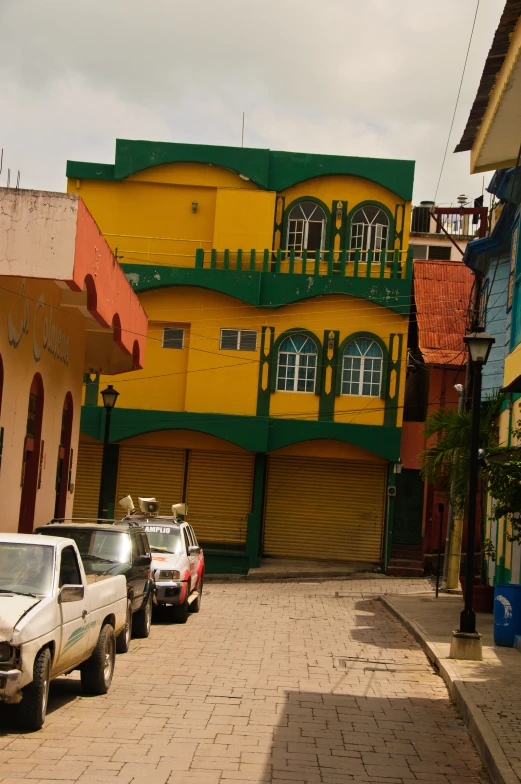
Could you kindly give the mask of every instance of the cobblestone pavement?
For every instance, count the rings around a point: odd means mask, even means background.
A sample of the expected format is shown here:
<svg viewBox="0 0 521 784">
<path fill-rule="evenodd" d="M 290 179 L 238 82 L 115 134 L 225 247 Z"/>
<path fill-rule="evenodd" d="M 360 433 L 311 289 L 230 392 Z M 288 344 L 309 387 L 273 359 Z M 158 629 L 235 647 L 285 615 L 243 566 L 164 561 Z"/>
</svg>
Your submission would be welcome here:
<svg viewBox="0 0 521 784">
<path fill-rule="evenodd" d="M 403 783 L 416 781 L 446 784 L 489 782 L 476 752 L 449 699 L 442 680 L 434 674 L 416 643 L 375 598 L 378 593 L 426 591 L 424 580 L 367 580 L 273 583 L 210 583 L 205 593 L 201 613 L 189 617 L 186 627 L 156 622 L 148 640 L 134 640 L 129 654 L 119 656 L 112 688 L 104 697 L 84 697 L 75 674 L 52 685 L 48 718 L 42 732 L 20 736 L 11 730 L 7 707 L 0 712 L 0 782 L 62 782 L 126 784 L 149 781 L 153 784 L 239 784 L 243 782 Z"/>
</svg>

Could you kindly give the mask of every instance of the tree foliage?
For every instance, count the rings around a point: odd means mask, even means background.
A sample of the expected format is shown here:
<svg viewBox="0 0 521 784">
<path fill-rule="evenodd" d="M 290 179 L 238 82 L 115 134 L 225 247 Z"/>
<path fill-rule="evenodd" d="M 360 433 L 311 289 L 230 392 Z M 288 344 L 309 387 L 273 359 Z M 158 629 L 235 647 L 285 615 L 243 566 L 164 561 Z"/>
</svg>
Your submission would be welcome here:
<svg viewBox="0 0 521 784">
<path fill-rule="evenodd" d="M 520 447 L 510 448 L 506 447 L 494 450 L 494 455 L 501 458 L 497 463 L 494 459 L 488 461 L 486 470 L 489 492 L 493 500 L 491 519 L 499 521 L 505 517 L 505 524 L 510 524 L 511 533 L 507 533 L 507 537 L 511 541 L 521 542 L 521 451 Z M 521 441 L 521 420 L 519 420 L 516 427 L 511 429 L 512 440 L 518 443 Z"/>
<path fill-rule="evenodd" d="M 457 514 L 463 511 L 467 499 L 468 489 L 472 417 L 472 411 L 460 412 L 454 409 L 440 408 L 430 414 L 425 423 L 424 434 L 427 440 L 436 436 L 435 442 L 426 448 L 421 454 L 421 470 L 423 479 L 436 486 L 447 494 L 454 509 Z M 487 451 L 497 447 L 499 437 L 497 423 L 503 397 L 498 392 L 486 398 L 482 403 L 480 411 L 480 431 L 479 448 Z"/>
</svg>

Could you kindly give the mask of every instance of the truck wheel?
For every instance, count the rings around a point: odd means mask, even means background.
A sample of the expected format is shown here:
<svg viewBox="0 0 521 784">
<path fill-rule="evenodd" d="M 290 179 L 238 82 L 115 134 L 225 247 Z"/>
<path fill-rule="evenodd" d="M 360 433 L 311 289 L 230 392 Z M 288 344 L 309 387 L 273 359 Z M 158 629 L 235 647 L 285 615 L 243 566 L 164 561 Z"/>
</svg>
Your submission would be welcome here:
<svg viewBox="0 0 521 784">
<path fill-rule="evenodd" d="M 189 608 L 188 599 L 188 593 L 184 601 L 181 605 L 172 605 L 172 616 L 175 623 L 183 624 L 187 622 Z"/>
<path fill-rule="evenodd" d="M 139 611 L 135 613 L 133 620 L 133 630 L 134 636 L 141 638 L 147 638 L 150 633 L 152 614 L 152 598 L 150 594 L 144 606 Z"/>
<path fill-rule="evenodd" d="M 29 732 L 40 730 L 44 724 L 47 708 L 50 681 L 51 663 L 51 654 L 49 649 L 45 648 L 39 652 L 34 662 L 33 681 L 22 690 L 22 700 L 18 707 L 18 716 L 22 729 Z"/>
<path fill-rule="evenodd" d="M 200 611 L 202 597 L 203 587 L 203 579 L 202 576 L 199 585 L 195 593 L 197 597 L 190 603 L 189 608 L 189 612 L 196 613 Z"/>
<path fill-rule="evenodd" d="M 116 653 L 124 653 L 128 652 L 130 645 L 132 633 L 132 605 L 130 600 L 127 600 L 126 616 L 124 629 L 121 632 L 116 639 Z"/>
<path fill-rule="evenodd" d="M 105 624 L 102 629 L 96 647 L 91 656 L 80 668 L 81 674 L 81 682 L 84 693 L 98 695 L 104 694 L 109 690 L 111 683 L 114 671 L 116 648 L 116 641 L 113 627 L 109 624 Z"/>
</svg>

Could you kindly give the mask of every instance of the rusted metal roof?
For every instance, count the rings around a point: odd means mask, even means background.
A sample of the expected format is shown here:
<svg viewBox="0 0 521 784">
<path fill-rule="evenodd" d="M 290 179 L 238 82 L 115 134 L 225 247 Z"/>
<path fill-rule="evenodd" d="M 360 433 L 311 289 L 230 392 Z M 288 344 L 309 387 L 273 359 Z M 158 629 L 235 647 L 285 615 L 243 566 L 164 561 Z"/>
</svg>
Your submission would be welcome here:
<svg viewBox="0 0 521 784">
<path fill-rule="evenodd" d="M 475 140 L 489 101 L 490 95 L 493 89 L 509 48 L 511 36 L 521 15 L 521 0 L 507 0 L 486 61 L 476 96 L 468 118 L 467 125 L 461 139 L 454 152 L 459 152 L 471 150 Z"/>
<path fill-rule="evenodd" d="M 463 340 L 466 330 L 467 316 L 474 278 L 470 270 L 461 262 L 415 260 L 413 270 L 415 307 L 418 332 L 418 343 L 425 365 L 460 367 L 466 364 L 467 353 Z"/>
</svg>

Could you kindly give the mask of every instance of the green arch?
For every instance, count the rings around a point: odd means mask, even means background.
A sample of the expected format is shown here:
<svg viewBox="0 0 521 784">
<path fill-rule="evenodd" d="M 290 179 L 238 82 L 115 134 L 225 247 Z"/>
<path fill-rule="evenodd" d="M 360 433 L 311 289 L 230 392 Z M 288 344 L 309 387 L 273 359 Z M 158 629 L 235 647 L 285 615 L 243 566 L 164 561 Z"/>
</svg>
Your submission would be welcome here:
<svg viewBox="0 0 521 784">
<path fill-rule="evenodd" d="M 358 338 L 366 338 L 374 341 L 382 349 L 383 359 L 382 375 L 380 391 L 380 399 L 387 400 L 387 390 L 389 359 L 389 351 L 387 346 L 381 337 L 368 331 L 360 331 L 347 336 L 342 342 L 339 347 L 338 354 L 338 361 L 336 377 L 335 392 L 336 396 L 341 396 L 342 369 L 344 352 L 347 345 Z"/>
<path fill-rule="evenodd" d="M 355 205 L 348 214 L 346 220 L 346 225 L 344 241 L 344 247 L 350 249 L 351 237 L 351 229 L 352 217 L 357 211 L 365 206 L 377 206 L 385 212 L 389 220 L 389 237 L 387 245 L 388 250 L 394 249 L 395 237 L 395 221 L 391 212 L 387 206 L 380 202 L 375 200 L 366 200 Z"/>
<path fill-rule="evenodd" d="M 317 361 L 315 383 L 315 389 L 313 394 L 320 395 L 322 376 L 322 365 L 321 361 L 322 347 L 322 343 L 316 335 L 309 330 L 302 328 L 290 328 L 278 336 L 274 342 L 271 352 L 269 362 L 269 372 L 268 387 L 272 393 L 276 392 L 277 372 L 279 349 L 282 342 L 288 337 L 299 334 L 304 335 L 314 341 L 317 348 Z"/>
<path fill-rule="evenodd" d="M 299 203 L 306 201 L 313 202 L 322 208 L 326 217 L 326 226 L 324 248 L 325 249 L 329 248 L 329 244 L 331 229 L 331 211 L 323 201 L 313 196 L 303 196 L 293 200 L 285 209 L 284 212 L 282 227 L 281 248 L 286 249 L 287 247 L 288 221 L 291 210 Z"/>
</svg>

